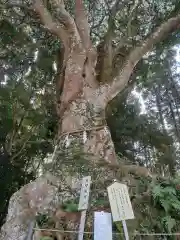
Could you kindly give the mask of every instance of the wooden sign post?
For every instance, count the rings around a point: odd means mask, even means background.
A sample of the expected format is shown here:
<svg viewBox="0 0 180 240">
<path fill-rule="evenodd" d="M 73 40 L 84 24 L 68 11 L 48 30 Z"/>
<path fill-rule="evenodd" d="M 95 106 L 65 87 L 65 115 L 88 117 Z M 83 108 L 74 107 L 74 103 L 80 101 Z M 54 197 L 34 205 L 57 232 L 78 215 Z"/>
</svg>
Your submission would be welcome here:
<svg viewBox="0 0 180 240">
<path fill-rule="evenodd" d="M 28 229 L 27 235 L 24 240 L 32 240 L 33 235 L 34 231 L 35 221 L 31 221 L 33 222 L 30 222 Z"/>
<path fill-rule="evenodd" d="M 125 238 L 127 240 L 129 240 L 128 230 L 127 229 L 126 222 L 125 220 L 131 219 L 135 219 L 134 214 L 129 196 L 127 185 L 116 182 L 115 182 L 107 188 L 108 194 L 109 199 L 112 213 L 113 219 L 114 222 L 121 221 L 122 221 Z"/>
<path fill-rule="evenodd" d="M 86 211 L 88 207 L 89 195 L 90 191 L 91 177 L 92 176 L 87 176 L 82 179 L 82 183 L 80 197 L 78 209 L 79 211 L 83 211 L 81 213 L 81 218 L 80 222 L 79 231 L 78 240 L 83 240 L 84 229 L 85 225 L 86 215 Z"/>
</svg>

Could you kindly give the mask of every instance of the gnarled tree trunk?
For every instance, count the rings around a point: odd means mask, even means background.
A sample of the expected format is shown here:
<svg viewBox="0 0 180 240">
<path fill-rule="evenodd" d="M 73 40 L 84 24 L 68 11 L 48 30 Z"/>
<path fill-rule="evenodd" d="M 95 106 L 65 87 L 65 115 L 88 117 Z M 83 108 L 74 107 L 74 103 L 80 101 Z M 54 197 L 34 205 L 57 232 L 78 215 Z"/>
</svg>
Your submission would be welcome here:
<svg viewBox="0 0 180 240">
<path fill-rule="evenodd" d="M 85 10 L 83 5 L 82 0 L 75 0 L 75 19 L 66 11 L 63 0 L 53 0 L 49 1 L 53 10 L 53 18 L 41 0 L 34 0 L 32 6 L 27 9 L 33 10 L 39 17 L 45 28 L 60 39 L 64 47 L 64 58 L 58 70 L 59 74 L 59 84 L 56 85 L 62 88 L 57 90 L 57 111 L 59 118 L 59 126 L 56 150 L 61 149 L 67 149 L 76 142 L 80 143 L 81 147 L 85 153 L 95 155 L 88 160 L 97 162 L 100 158 L 111 164 L 117 164 L 116 156 L 113 142 L 105 118 L 105 110 L 108 103 L 120 92 L 125 88 L 127 84 L 135 66 L 144 55 L 154 47 L 152 46 L 160 41 L 170 32 L 176 29 L 180 23 L 180 16 L 170 19 L 159 27 L 150 37 L 135 48 L 123 59 L 121 66 L 113 71 L 111 68 L 111 74 L 102 74 L 106 67 L 107 61 L 109 66 L 113 66 L 112 62 L 117 56 L 113 56 L 111 44 L 112 36 L 109 31 L 104 39 L 104 45 L 108 44 L 107 53 L 100 58 L 98 57 L 99 52 L 93 46 L 90 37 L 90 32 Z M 21 204 L 17 199 L 18 203 L 13 206 L 10 205 L 7 222 L 3 228 L 3 240 L 14 240 L 23 239 L 27 225 L 23 222 Z M 44 195 L 44 188 L 51 189 L 46 181 L 40 184 L 40 190 L 38 190 L 39 179 L 32 184 L 30 184 L 29 191 L 34 194 L 29 194 L 27 199 L 24 189 L 20 191 L 21 199 L 26 199 L 26 205 L 34 214 L 45 207 L 47 208 L 47 203 L 53 200 Z M 38 209 L 32 204 L 33 198 L 41 190 L 43 196 L 39 196 L 44 200 Z M 108 75 L 111 81 L 104 83 L 102 77 Z M 14 212 L 14 216 L 10 213 L 11 208 L 20 208 Z M 97 58 L 100 69 L 96 69 Z M 52 185 L 52 192 L 56 190 Z M 12 226 L 17 224 L 17 228 Z M 115 54 L 119 54 L 115 50 Z M 14 217 L 14 222 L 11 218 Z M 108 61 L 105 60 L 109 57 Z"/>
</svg>

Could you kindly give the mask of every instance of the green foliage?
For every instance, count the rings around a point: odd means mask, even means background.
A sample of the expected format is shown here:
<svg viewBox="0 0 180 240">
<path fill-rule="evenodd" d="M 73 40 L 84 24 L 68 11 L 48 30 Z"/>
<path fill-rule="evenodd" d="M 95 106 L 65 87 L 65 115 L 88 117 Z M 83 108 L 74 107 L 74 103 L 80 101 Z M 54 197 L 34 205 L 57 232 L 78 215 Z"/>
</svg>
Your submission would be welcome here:
<svg viewBox="0 0 180 240">
<path fill-rule="evenodd" d="M 180 197 L 179 190 L 177 186 L 179 185 L 180 181 L 179 177 L 175 177 L 177 178 L 172 179 L 153 181 L 150 186 L 151 190 L 152 198 L 152 202 L 150 207 L 150 211 L 152 211 L 149 223 L 148 224 L 148 219 L 146 223 L 146 228 L 150 228 L 149 232 L 150 231 L 165 232 L 169 233 L 175 231 L 178 229 L 180 222 L 180 217 L 179 219 L 178 214 L 180 211 Z M 155 212 L 151 210 L 154 208 Z M 144 223 L 142 226 L 145 227 Z"/>
<path fill-rule="evenodd" d="M 63 209 L 67 212 L 77 212 L 78 210 L 78 204 L 73 202 L 67 202 L 63 204 Z"/>
<path fill-rule="evenodd" d="M 123 233 L 123 229 L 122 222 L 115 222 L 115 225 L 118 231 L 118 233 Z M 122 239 L 121 236 L 118 236 L 118 239 Z"/>
<path fill-rule="evenodd" d="M 38 214 L 36 217 L 36 221 L 38 225 L 38 226 L 42 226 L 47 225 L 47 224 L 49 221 L 49 216 L 46 214 Z"/>
<path fill-rule="evenodd" d="M 94 202 L 92 201 L 93 206 L 99 207 L 103 207 L 109 205 L 109 201 L 107 199 L 101 198 L 97 198 L 99 199 L 94 200 Z"/>
<path fill-rule="evenodd" d="M 169 233 L 173 231 L 171 230 L 175 227 L 176 223 L 176 220 L 170 216 L 166 216 L 162 218 L 161 221 L 162 222 Z"/>
<path fill-rule="evenodd" d="M 174 185 L 171 185 L 165 182 L 163 182 L 157 185 L 153 186 L 152 191 L 152 195 L 154 199 L 156 205 L 160 205 L 164 210 L 166 214 L 168 214 L 175 211 L 180 211 L 180 199 L 177 192 L 179 190 L 177 190 L 175 185 L 173 181 L 172 184 Z"/>
</svg>

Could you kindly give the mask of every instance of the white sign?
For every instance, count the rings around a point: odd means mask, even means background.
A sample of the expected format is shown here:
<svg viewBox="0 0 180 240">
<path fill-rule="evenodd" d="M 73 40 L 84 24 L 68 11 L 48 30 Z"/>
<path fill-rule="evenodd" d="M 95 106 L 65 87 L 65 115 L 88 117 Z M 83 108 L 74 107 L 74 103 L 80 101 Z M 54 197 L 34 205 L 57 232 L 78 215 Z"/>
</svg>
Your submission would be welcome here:
<svg viewBox="0 0 180 240">
<path fill-rule="evenodd" d="M 91 176 L 86 176 L 88 177 L 84 177 L 82 180 L 82 183 L 80 197 L 79 203 L 78 210 L 86 210 L 88 207 L 89 194 L 90 190 L 91 178 Z"/>
<path fill-rule="evenodd" d="M 128 192 L 128 189 L 126 185 L 121 183 L 115 182 L 107 188 L 110 203 L 113 219 L 114 222 L 119 221 L 121 221 L 129 219 L 135 219 L 131 203 Z"/>
<path fill-rule="evenodd" d="M 111 213 L 103 212 L 94 212 L 94 240 L 112 240 L 112 220 Z"/>
</svg>

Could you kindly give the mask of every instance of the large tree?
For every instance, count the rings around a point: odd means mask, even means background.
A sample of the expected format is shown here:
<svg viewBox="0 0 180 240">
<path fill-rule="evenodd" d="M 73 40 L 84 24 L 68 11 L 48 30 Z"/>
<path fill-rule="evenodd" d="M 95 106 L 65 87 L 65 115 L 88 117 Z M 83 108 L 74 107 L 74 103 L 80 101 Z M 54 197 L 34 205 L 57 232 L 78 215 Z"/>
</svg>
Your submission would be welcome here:
<svg viewBox="0 0 180 240">
<path fill-rule="evenodd" d="M 113 99 L 128 86 L 131 86 L 135 79 L 133 72 L 135 68 L 139 68 L 143 66 L 142 58 L 147 53 L 153 49 L 154 45 L 160 42 L 169 36 L 169 34 L 177 30 L 180 25 L 180 15 L 172 16 L 176 13 L 175 9 L 169 15 L 170 18 L 163 23 L 152 33 L 148 33 L 144 39 L 130 41 L 132 32 L 131 18 L 128 22 L 127 26 L 129 35 L 124 37 L 123 34 L 118 36 L 119 32 L 115 26 L 115 17 L 119 14 L 120 19 L 120 10 L 124 4 L 119 1 L 112 2 L 108 5 L 110 14 L 107 23 L 108 27 L 103 27 L 106 31 L 101 39 L 91 39 L 92 34 L 90 26 L 87 19 L 87 13 L 81 0 L 75 0 L 74 14 L 70 14 L 67 10 L 66 5 L 63 1 L 54 0 L 48 1 L 35 0 L 27 3 L 16 1 L 11 1 L 3 6 L 7 9 L 11 8 L 16 9 L 17 14 L 21 15 L 22 11 L 26 12 L 32 19 L 40 20 L 45 29 L 57 38 L 60 49 L 57 62 L 56 91 L 57 100 L 58 130 L 55 151 L 62 148 L 67 149 L 74 141 L 80 143 L 85 153 L 90 153 L 96 157 L 94 158 L 89 157 L 89 161 L 100 158 L 112 164 L 117 164 L 117 159 L 111 135 L 106 123 L 105 111 L 108 104 Z M 132 16 L 138 7 L 135 3 L 130 12 Z M 138 26 L 137 32 L 141 32 L 140 26 Z M 149 29 L 154 29 L 154 26 L 150 26 Z"/>
<path fill-rule="evenodd" d="M 134 69 L 145 54 L 153 49 L 153 46 L 161 41 L 180 26 L 180 16 L 178 15 L 169 19 L 158 28 L 144 40 L 138 43 L 137 46 L 129 47 L 120 62 L 117 56 L 121 55 L 122 47 L 126 45 L 127 41 L 123 42 L 121 41 L 117 46 L 113 46 L 113 39 L 117 38 L 113 25 L 112 17 L 109 17 L 109 22 L 108 29 L 102 41 L 98 44 L 97 48 L 93 46 L 90 35 L 90 27 L 88 23 L 87 16 L 82 0 L 75 0 L 74 17 L 67 11 L 64 1 L 53 0 L 46 3 L 40 0 L 36 0 L 28 5 L 16 3 L 9 3 L 8 7 L 20 7 L 37 14 L 42 23 L 47 30 L 58 37 L 62 45 L 58 65 L 57 90 L 57 113 L 59 117 L 57 144 L 62 146 L 68 139 L 72 140 L 75 138 L 83 138 L 83 133 L 87 135 L 83 147 L 84 151 L 93 154 L 98 159 L 99 157 L 110 163 L 116 163 L 117 161 L 113 143 L 110 132 L 105 121 L 105 110 L 109 102 L 117 96 L 126 86 L 132 75 Z M 122 4 L 117 0 L 111 10 L 111 14 L 115 17 Z M 115 59 L 117 62 L 114 68 Z"/>
</svg>

